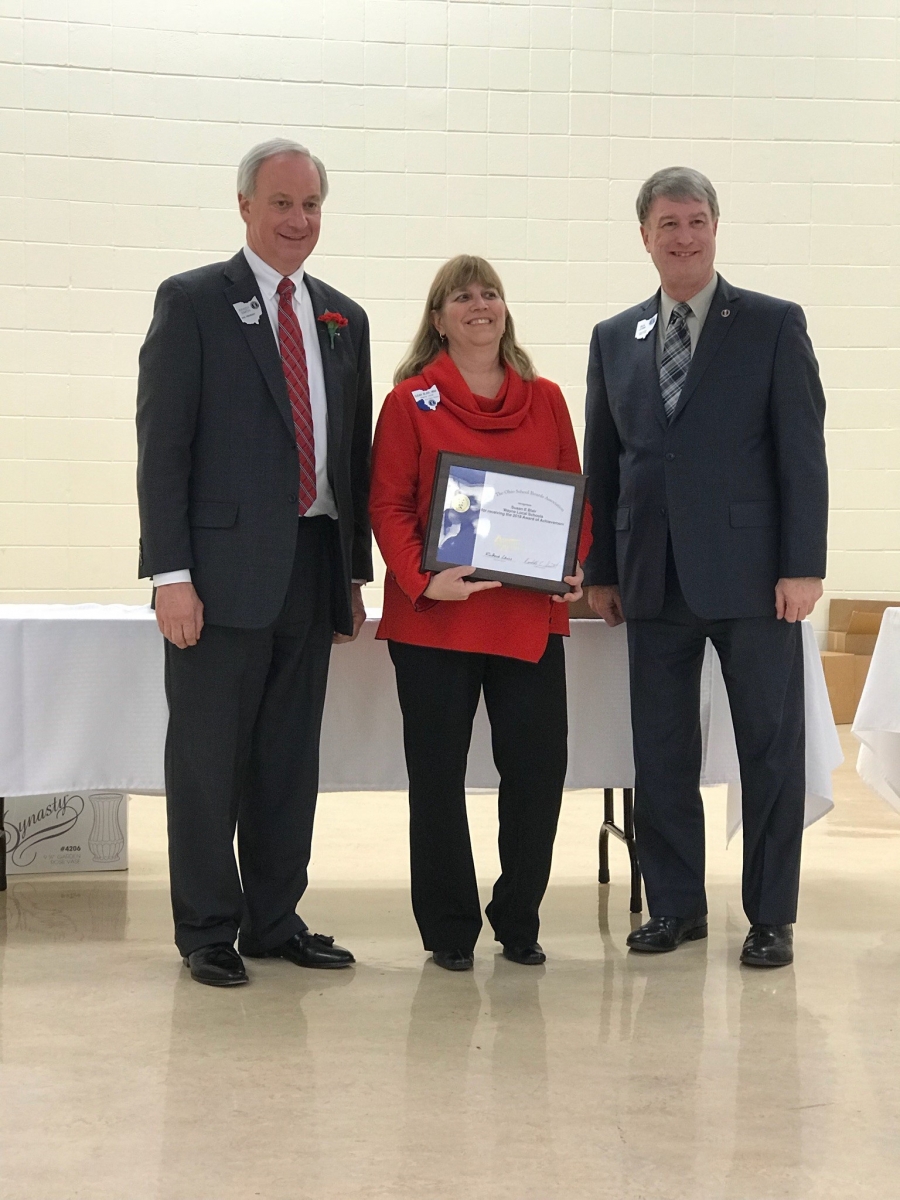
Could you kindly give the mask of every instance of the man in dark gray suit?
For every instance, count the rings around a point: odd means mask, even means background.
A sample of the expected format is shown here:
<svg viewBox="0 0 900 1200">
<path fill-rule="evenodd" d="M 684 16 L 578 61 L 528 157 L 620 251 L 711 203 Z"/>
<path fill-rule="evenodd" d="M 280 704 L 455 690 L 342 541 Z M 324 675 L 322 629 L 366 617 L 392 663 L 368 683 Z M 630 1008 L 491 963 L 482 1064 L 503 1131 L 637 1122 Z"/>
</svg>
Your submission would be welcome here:
<svg viewBox="0 0 900 1200">
<path fill-rule="evenodd" d="M 371 378 L 367 316 L 358 304 L 302 270 L 318 239 L 327 178 L 323 165 L 298 143 L 279 138 L 252 148 L 238 169 L 238 198 L 248 243 L 234 258 L 172 277 L 161 284 L 140 360 L 137 409 L 141 576 L 153 576 L 157 619 L 165 641 L 165 675 L 170 717 L 165 756 L 171 887 L 177 945 L 197 982 L 226 987 L 248 982 L 239 951 L 250 956 L 286 958 L 302 966 L 340 969 L 355 959 L 332 939 L 310 932 L 295 910 L 305 890 L 318 782 L 319 739 L 331 644 L 355 639 L 365 618 L 360 585 L 373 577 L 367 505 L 371 424 Z M 237 827 L 240 872 L 232 847 Z"/>
<path fill-rule="evenodd" d="M 718 203 L 712 183 L 697 171 L 671 167 L 652 176 L 640 190 L 637 207 L 644 244 L 660 274 L 661 290 L 645 302 L 597 325 L 591 342 L 586 413 L 585 461 L 594 516 L 593 546 L 584 568 L 589 604 L 612 626 L 627 619 L 636 779 L 635 812 L 637 844 L 651 919 L 627 938 L 634 951 L 661 952 L 707 935 L 699 709 L 701 668 L 707 637 L 718 651 L 729 696 L 741 768 L 744 826 L 743 904 L 751 926 L 740 958 L 751 966 L 780 966 L 792 961 L 805 795 L 804 695 L 801 626 L 821 595 L 826 562 L 827 478 L 823 429 L 825 401 L 802 310 L 795 304 L 730 286 L 714 269 Z"/>
</svg>

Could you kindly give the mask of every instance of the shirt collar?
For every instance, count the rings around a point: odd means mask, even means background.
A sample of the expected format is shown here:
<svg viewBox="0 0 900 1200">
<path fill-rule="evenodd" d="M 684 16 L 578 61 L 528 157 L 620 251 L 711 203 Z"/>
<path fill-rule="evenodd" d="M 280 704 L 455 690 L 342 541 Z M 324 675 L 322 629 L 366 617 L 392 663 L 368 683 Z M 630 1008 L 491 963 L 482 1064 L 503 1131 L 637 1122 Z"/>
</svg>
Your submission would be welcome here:
<svg viewBox="0 0 900 1200">
<path fill-rule="evenodd" d="M 718 274 L 714 272 L 713 276 L 709 283 L 687 302 L 697 320 L 702 327 L 709 310 L 719 279 Z M 677 302 L 661 288 L 660 297 L 660 322 L 662 330 L 666 329 L 673 310 Z"/>
<path fill-rule="evenodd" d="M 271 299 L 277 295 L 277 289 L 283 277 L 280 273 L 267 263 L 246 244 L 242 251 L 266 299 Z M 295 285 L 295 293 L 299 291 L 304 279 L 304 269 L 302 265 L 294 274 L 289 277 Z"/>
</svg>

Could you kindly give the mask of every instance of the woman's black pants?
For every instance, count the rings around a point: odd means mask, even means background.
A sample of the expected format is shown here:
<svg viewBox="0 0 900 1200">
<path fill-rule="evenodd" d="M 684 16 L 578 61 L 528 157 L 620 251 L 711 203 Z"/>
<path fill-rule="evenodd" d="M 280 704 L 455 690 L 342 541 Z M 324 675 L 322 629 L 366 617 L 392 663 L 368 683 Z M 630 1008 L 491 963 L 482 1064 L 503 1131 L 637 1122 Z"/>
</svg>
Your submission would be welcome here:
<svg viewBox="0 0 900 1200">
<path fill-rule="evenodd" d="M 498 942 L 522 947 L 538 940 L 539 907 L 547 886 L 567 764 L 567 719 L 565 661 L 562 635 L 551 634 L 543 657 L 536 664 L 501 656 L 422 647 L 392 641 L 388 644 L 396 672 L 409 780 L 412 904 L 425 949 L 472 951 L 483 924 L 466 813 L 465 778 L 474 718 L 482 690 L 491 728 L 493 758 L 499 774 L 499 853 L 502 870 L 486 912 Z"/>
</svg>

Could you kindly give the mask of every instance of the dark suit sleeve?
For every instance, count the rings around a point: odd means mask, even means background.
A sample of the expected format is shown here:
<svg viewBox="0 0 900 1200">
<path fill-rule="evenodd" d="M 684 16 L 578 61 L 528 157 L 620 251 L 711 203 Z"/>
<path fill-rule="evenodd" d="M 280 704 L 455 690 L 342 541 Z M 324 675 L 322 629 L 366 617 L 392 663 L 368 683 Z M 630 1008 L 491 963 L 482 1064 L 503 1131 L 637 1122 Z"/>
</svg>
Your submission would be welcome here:
<svg viewBox="0 0 900 1200">
<path fill-rule="evenodd" d="M 194 309 L 182 286 L 174 279 L 164 281 L 157 293 L 151 325 L 140 352 L 137 403 L 137 433 L 138 451 L 137 484 L 141 532 L 140 578 L 194 566 L 188 512 L 191 453 L 201 393 L 201 339 Z"/>
<path fill-rule="evenodd" d="M 373 580 L 371 525 L 369 515 L 369 500 L 372 432 L 372 387 L 369 326 L 365 318 L 359 350 L 357 368 L 357 392 L 354 425 L 351 447 L 351 483 L 354 527 L 351 557 L 351 571 L 353 580 Z"/>
<path fill-rule="evenodd" d="M 619 494 L 619 459 L 621 444 L 609 405 L 597 328 L 595 328 L 590 346 L 585 414 L 586 422 L 584 449 L 585 472 L 588 476 L 587 497 L 593 513 L 592 546 L 584 563 L 585 585 L 614 585 L 618 583 L 616 554 L 615 517 Z"/>
<path fill-rule="evenodd" d="M 812 345 L 807 332 L 805 317 L 800 306 L 790 305 L 782 324 L 775 355 L 770 405 L 776 451 L 776 466 L 779 484 L 781 529 L 779 573 L 782 578 L 825 577 L 828 509 L 828 480 L 824 433 L 825 398 Z"/>
</svg>

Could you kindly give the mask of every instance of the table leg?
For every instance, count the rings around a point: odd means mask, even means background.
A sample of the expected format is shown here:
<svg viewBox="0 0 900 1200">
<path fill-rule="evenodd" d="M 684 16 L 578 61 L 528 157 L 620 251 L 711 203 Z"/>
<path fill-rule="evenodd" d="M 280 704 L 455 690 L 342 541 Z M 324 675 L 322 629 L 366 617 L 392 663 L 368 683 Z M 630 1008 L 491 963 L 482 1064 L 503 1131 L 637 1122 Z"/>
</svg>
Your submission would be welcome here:
<svg viewBox="0 0 900 1200">
<path fill-rule="evenodd" d="M 635 792 L 630 788 L 623 789 L 623 828 L 615 825 L 614 802 L 614 789 L 606 788 L 604 792 L 604 817 L 599 836 L 599 864 L 598 879 L 601 884 L 609 884 L 608 841 L 610 833 L 625 844 L 629 853 L 631 873 L 631 886 L 630 909 L 631 913 L 640 913 L 642 909 L 642 896 L 641 877 L 635 842 L 633 805 Z"/>
<path fill-rule="evenodd" d="M 7 850 L 7 836 L 5 830 L 5 802 L 4 797 L 0 797 L 0 891 L 7 891 L 7 885 L 6 858 Z"/>
<path fill-rule="evenodd" d="M 639 914 L 642 910 L 642 898 L 641 875 L 637 853 L 634 826 L 634 789 L 623 789 L 624 811 L 624 839 L 629 852 L 631 872 L 631 897 L 630 912 Z"/>
<path fill-rule="evenodd" d="M 599 860 L 598 881 L 602 884 L 610 884 L 608 847 L 609 837 L 609 826 L 614 824 L 614 811 L 613 804 L 614 794 L 613 789 L 604 789 L 604 818 L 599 835 Z"/>
</svg>

